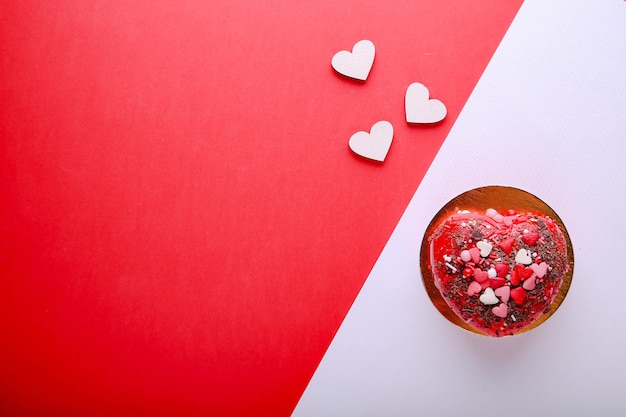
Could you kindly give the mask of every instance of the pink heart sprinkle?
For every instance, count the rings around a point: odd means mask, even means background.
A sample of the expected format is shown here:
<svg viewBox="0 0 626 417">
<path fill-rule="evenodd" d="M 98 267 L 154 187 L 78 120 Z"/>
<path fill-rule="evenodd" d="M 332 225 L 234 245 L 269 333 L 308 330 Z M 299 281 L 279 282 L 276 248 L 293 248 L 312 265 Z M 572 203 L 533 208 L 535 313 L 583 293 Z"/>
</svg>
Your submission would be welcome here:
<svg viewBox="0 0 626 417">
<path fill-rule="evenodd" d="M 474 248 L 470 248 L 469 251 L 471 258 L 474 263 L 478 263 L 479 262 L 481 258 L 480 255 L 480 250 L 476 247 L 472 247 Z"/>
<path fill-rule="evenodd" d="M 481 286 L 478 282 L 474 281 L 469 284 L 467 292 L 468 296 L 473 296 L 477 294 L 481 291 Z"/>
<path fill-rule="evenodd" d="M 535 279 L 536 281 L 536 275 L 533 274 L 531 277 L 525 280 L 524 281 L 522 287 L 526 290 L 530 291 L 535 289 L 536 285 Z"/>
<path fill-rule="evenodd" d="M 510 295 L 510 287 L 505 285 L 505 286 L 500 287 L 495 290 L 495 294 L 501 299 L 502 303 L 506 303 L 509 299 Z"/>
<path fill-rule="evenodd" d="M 534 272 L 537 276 L 537 277 L 542 278 L 546 274 L 548 267 L 547 263 L 546 262 L 542 262 L 539 264 L 531 264 L 530 266 Z"/>
<path fill-rule="evenodd" d="M 492 308 L 492 313 L 497 316 L 503 318 L 507 317 L 508 312 L 508 308 L 507 304 L 503 303 L 502 302 L 499 306 L 495 307 Z"/>
<path fill-rule="evenodd" d="M 488 273 L 489 272 L 478 269 L 474 269 L 474 277 L 476 281 L 480 283 L 481 282 L 485 281 L 488 277 Z"/>
<path fill-rule="evenodd" d="M 503 221 L 506 226 L 510 226 L 513 222 L 513 220 L 517 217 L 515 216 L 507 216 L 503 218 Z"/>
</svg>

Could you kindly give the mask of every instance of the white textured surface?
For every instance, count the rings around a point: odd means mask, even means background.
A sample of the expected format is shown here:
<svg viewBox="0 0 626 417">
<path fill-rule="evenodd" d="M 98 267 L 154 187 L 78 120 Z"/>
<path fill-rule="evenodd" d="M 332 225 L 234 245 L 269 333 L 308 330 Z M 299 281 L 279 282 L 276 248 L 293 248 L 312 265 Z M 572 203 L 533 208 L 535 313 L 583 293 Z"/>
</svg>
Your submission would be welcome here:
<svg viewBox="0 0 626 417">
<path fill-rule="evenodd" d="M 294 412 L 294 416 L 485 416 L 481 403 L 510 417 L 534 415 L 573 416 L 621 416 L 626 408 L 626 275 L 623 258 L 626 230 L 623 213 L 626 206 L 626 2 L 619 0 L 593 1 L 551 1 L 533 0 L 525 2 L 381 255 Z M 568 228 L 575 250 L 575 272 L 570 292 L 559 310 L 543 325 L 528 333 L 505 339 L 490 339 L 465 332 L 448 323 L 431 304 L 422 285 L 419 270 L 419 251 L 422 235 L 432 216 L 451 198 L 471 188 L 494 184 L 518 187 L 534 193 L 556 210 Z"/>
</svg>

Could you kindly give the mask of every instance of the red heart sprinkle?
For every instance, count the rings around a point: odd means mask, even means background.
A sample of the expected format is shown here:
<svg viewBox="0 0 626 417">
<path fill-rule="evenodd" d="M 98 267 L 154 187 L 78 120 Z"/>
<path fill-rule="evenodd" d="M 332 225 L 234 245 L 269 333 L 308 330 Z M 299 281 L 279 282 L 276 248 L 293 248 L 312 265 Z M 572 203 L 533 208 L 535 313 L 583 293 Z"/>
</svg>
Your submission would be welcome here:
<svg viewBox="0 0 626 417">
<path fill-rule="evenodd" d="M 494 289 L 504 286 L 506 282 L 504 278 L 490 278 L 489 281 L 490 287 Z"/>
<path fill-rule="evenodd" d="M 520 285 L 521 280 L 516 269 L 515 269 L 511 271 L 510 277 L 510 281 L 512 286 L 516 286 Z"/>
<path fill-rule="evenodd" d="M 530 278 L 533 274 L 533 270 L 531 268 L 525 267 L 524 268 L 520 274 L 520 275 L 522 279 L 526 279 Z"/>
<path fill-rule="evenodd" d="M 511 268 L 507 265 L 509 264 L 500 263 L 494 265 L 498 277 L 503 278 L 507 275 L 510 269 Z"/>
<path fill-rule="evenodd" d="M 511 289 L 510 294 L 511 299 L 513 299 L 516 303 L 520 305 L 524 303 L 526 296 L 526 292 L 523 288 L 519 287 Z"/>
<path fill-rule="evenodd" d="M 539 239 L 539 234 L 536 232 L 527 232 L 529 233 L 524 233 L 522 236 L 522 240 L 527 244 L 531 246 L 536 244 Z"/>
<path fill-rule="evenodd" d="M 500 248 L 509 255 L 512 250 L 514 242 L 514 238 L 509 238 L 505 240 L 501 242 L 500 243 Z"/>
<path fill-rule="evenodd" d="M 526 279 L 533 275 L 533 270 L 521 264 L 516 264 L 514 270 L 517 274 L 520 279 Z"/>
</svg>

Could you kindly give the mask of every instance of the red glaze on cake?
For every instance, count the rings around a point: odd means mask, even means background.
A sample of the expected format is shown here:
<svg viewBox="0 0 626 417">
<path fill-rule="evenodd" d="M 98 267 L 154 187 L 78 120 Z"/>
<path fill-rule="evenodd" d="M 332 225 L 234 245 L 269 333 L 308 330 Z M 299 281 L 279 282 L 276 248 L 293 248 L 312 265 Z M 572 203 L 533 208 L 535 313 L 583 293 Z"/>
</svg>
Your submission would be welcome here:
<svg viewBox="0 0 626 417">
<path fill-rule="evenodd" d="M 549 312 L 569 269 L 566 239 L 555 221 L 547 216 L 532 213 L 520 214 L 513 210 L 501 214 L 491 208 L 482 213 L 475 213 L 465 210 L 442 220 L 428 238 L 429 266 L 437 288 L 450 309 L 470 327 L 480 333 L 496 337 L 516 334 L 527 329 L 542 315 Z"/>
</svg>

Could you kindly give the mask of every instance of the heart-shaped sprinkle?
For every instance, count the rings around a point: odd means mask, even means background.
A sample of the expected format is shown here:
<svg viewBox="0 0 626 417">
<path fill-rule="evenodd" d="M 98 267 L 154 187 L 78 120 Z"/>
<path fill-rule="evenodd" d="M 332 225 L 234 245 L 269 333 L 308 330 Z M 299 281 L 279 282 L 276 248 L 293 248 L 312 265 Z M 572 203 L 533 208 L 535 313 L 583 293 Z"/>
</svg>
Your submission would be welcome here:
<svg viewBox="0 0 626 417">
<path fill-rule="evenodd" d="M 515 269 L 515 271 L 517 271 L 518 276 L 523 280 L 528 278 L 532 276 L 533 272 L 534 273 L 532 269 L 528 267 L 526 267 L 520 264 L 516 264 Z"/>
<path fill-rule="evenodd" d="M 489 280 L 490 286 L 489 284 L 490 287 L 495 289 L 503 286 L 506 284 L 506 280 L 503 278 L 490 278 Z"/>
<path fill-rule="evenodd" d="M 536 264 L 536 263 L 532 264 L 530 267 L 536 275 L 539 278 L 543 278 L 548 270 L 548 266 L 546 262 L 541 262 L 540 264 Z"/>
<path fill-rule="evenodd" d="M 516 216 L 505 216 L 503 219 L 503 224 L 504 222 L 505 226 L 509 226 L 512 225 L 514 219 L 516 219 Z"/>
<path fill-rule="evenodd" d="M 495 307 L 492 308 L 492 313 L 497 316 L 501 318 L 505 318 L 507 316 L 508 312 L 508 308 L 507 304 L 503 303 L 502 302 L 499 306 Z"/>
<path fill-rule="evenodd" d="M 479 263 L 480 259 L 480 251 L 478 248 L 474 247 L 472 248 L 470 248 L 469 251 L 471 258 L 474 263 Z"/>
<path fill-rule="evenodd" d="M 484 292 L 479 298 L 479 299 L 482 303 L 486 305 L 491 305 L 496 304 L 500 301 L 499 300 L 496 296 L 493 289 L 489 287 L 487 288 L 486 288 Z"/>
<path fill-rule="evenodd" d="M 536 276 L 534 275 L 524 281 L 522 285 L 523 289 L 530 291 L 535 289 L 536 285 Z"/>
<path fill-rule="evenodd" d="M 524 303 L 526 296 L 526 291 L 522 288 L 521 287 L 517 287 L 510 290 L 510 296 L 516 303 L 520 305 Z"/>
<path fill-rule="evenodd" d="M 472 258 L 470 253 L 469 250 L 464 250 L 460 252 L 460 257 L 463 262 L 467 262 L 471 261 Z"/>
<path fill-rule="evenodd" d="M 362 131 L 357 132 L 350 137 L 349 146 L 356 154 L 372 160 L 383 162 L 391 145 L 393 137 L 393 127 L 389 121 L 379 121 L 373 125 L 369 133 Z"/>
<path fill-rule="evenodd" d="M 333 57 L 331 63 L 332 67 L 339 73 L 347 77 L 363 81 L 366 80 L 372 67 L 375 55 L 375 46 L 370 40 L 360 40 L 353 47 L 352 52 L 344 50 L 336 53 Z"/>
<path fill-rule="evenodd" d="M 515 257 L 515 262 L 521 264 L 525 265 L 529 265 L 533 262 L 532 261 L 531 253 L 527 250 L 523 248 L 522 247 L 517 253 Z"/>
<path fill-rule="evenodd" d="M 508 264 L 500 263 L 499 264 L 495 264 L 494 267 L 496 271 L 496 275 L 499 277 L 504 278 L 509 272 L 510 268 Z"/>
<path fill-rule="evenodd" d="M 501 301 L 501 302 L 505 303 L 509 300 L 510 294 L 510 287 L 505 285 L 498 288 L 494 291 L 495 295 L 499 297 Z"/>
<path fill-rule="evenodd" d="M 480 250 L 480 256 L 484 258 L 488 257 L 491 252 L 493 248 L 491 244 L 485 241 L 480 241 L 476 243 L 477 248 Z"/>
<path fill-rule="evenodd" d="M 477 282 L 483 282 L 488 279 L 488 273 L 485 271 L 479 269 L 475 269 L 474 272 L 474 277 Z"/>
<path fill-rule="evenodd" d="M 517 269 L 513 269 L 510 274 L 510 282 L 512 286 L 516 286 L 520 285 L 521 281 L 521 278 Z"/>
<path fill-rule="evenodd" d="M 481 291 L 481 286 L 478 282 L 474 281 L 470 283 L 468 287 L 467 293 L 469 296 L 473 296 L 477 294 Z"/>
<path fill-rule="evenodd" d="M 520 284 L 522 280 L 529 278 L 534 274 L 532 269 L 521 264 L 516 264 L 514 269 L 510 272 L 510 281 L 513 286 L 516 286 Z"/>
<path fill-rule="evenodd" d="M 423 84 L 415 82 L 409 85 L 406 92 L 405 99 L 405 104 L 406 120 L 408 123 L 423 124 L 435 123 L 441 121 L 446 117 L 447 111 L 446 106 L 440 101 L 436 99 L 429 99 L 429 90 Z"/>
<path fill-rule="evenodd" d="M 492 267 L 487 271 L 489 279 L 490 278 L 495 278 L 497 276 L 497 272 L 495 268 Z"/>
<path fill-rule="evenodd" d="M 513 238 L 509 238 L 499 243 L 501 244 L 499 245 L 502 250 L 508 254 L 512 251 L 513 246 L 515 239 Z"/>
<path fill-rule="evenodd" d="M 523 233 L 521 238 L 524 242 L 530 246 L 536 244 L 539 239 L 539 234 L 536 232 L 526 232 L 528 233 Z"/>
</svg>

